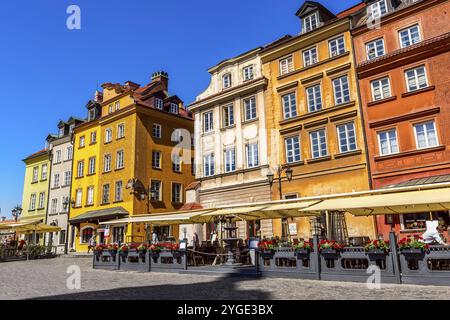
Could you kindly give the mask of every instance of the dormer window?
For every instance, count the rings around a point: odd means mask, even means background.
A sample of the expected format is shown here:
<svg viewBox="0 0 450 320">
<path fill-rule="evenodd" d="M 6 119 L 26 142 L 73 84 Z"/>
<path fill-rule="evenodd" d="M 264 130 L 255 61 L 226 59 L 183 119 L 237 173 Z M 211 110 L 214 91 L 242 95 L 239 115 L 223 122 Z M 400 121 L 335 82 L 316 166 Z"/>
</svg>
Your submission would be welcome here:
<svg viewBox="0 0 450 320">
<path fill-rule="evenodd" d="M 74 124 L 71 124 L 69 128 L 69 134 L 72 134 L 74 130 L 75 126 Z"/>
<path fill-rule="evenodd" d="M 91 109 L 90 111 L 89 109 L 88 116 L 88 121 L 90 121 L 95 120 L 96 114 L 95 109 Z"/>
<path fill-rule="evenodd" d="M 317 12 L 316 12 L 308 16 L 306 16 L 303 20 L 303 32 L 305 33 L 317 28 L 318 26 L 318 17 Z"/>
<path fill-rule="evenodd" d="M 230 88 L 232 84 L 231 78 L 231 74 L 229 73 L 225 74 L 222 78 L 222 83 L 223 89 Z"/>
<path fill-rule="evenodd" d="M 160 110 L 164 109 L 163 108 L 163 100 L 159 98 L 156 98 L 155 101 L 155 107 Z"/>
<path fill-rule="evenodd" d="M 59 135 L 58 133 L 59 137 L 63 137 L 64 135 L 64 127 L 60 127 L 62 128 L 59 128 Z"/>
<path fill-rule="evenodd" d="M 170 112 L 174 114 L 178 114 L 179 112 L 179 108 L 178 104 L 174 103 L 171 103 L 170 108 Z"/>
<path fill-rule="evenodd" d="M 381 17 L 382 16 L 388 12 L 387 7 L 386 0 L 380 0 L 382 1 L 378 1 L 370 5 L 370 14 L 372 19 L 376 19 Z"/>
</svg>

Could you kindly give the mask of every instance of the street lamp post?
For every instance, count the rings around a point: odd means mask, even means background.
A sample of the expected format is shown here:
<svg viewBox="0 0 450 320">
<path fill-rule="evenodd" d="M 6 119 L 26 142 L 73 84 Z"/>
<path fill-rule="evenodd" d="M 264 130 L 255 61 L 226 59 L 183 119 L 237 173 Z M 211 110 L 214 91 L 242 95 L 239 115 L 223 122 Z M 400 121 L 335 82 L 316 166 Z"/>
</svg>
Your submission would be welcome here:
<svg viewBox="0 0 450 320">
<path fill-rule="evenodd" d="M 277 176 L 276 178 L 278 182 L 278 185 L 279 197 L 281 201 L 283 197 L 282 188 L 282 181 L 283 177 L 282 176 L 283 172 L 285 173 L 287 181 L 291 183 L 293 175 L 293 170 L 291 169 L 289 165 L 283 168 L 284 167 L 280 165 L 277 169 Z M 275 176 L 273 172 L 269 172 L 267 175 L 267 178 L 270 185 L 271 190 L 275 179 Z M 287 219 L 286 218 L 282 218 L 282 226 L 283 224 L 282 231 L 282 237 L 285 238 L 287 234 L 286 230 L 285 229 L 287 221 Z"/>
</svg>

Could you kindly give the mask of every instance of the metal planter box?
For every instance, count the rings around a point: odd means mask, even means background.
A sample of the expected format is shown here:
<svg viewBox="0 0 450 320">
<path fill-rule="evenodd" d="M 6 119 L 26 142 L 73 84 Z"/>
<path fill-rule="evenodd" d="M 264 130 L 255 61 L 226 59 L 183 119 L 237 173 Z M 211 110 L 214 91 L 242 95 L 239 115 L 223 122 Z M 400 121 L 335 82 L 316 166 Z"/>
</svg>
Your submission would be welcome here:
<svg viewBox="0 0 450 320">
<path fill-rule="evenodd" d="M 162 270 L 167 271 L 174 270 L 178 271 L 187 269 L 187 259 L 186 252 L 180 251 L 163 251 L 156 253 L 150 253 L 150 271 L 155 271 Z"/>
<path fill-rule="evenodd" d="M 103 251 L 101 252 L 94 252 L 93 259 L 93 268 L 95 269 L 114 270 L 118 270 L 119 268 L 119 258 L 117 252 Z"/>
<path fill-rule="evenodd" d="M 150 257 L 149 252 L 141 253 L 136 250 L 129 250 L 127 254 L 120 256 L 120 270 L 130 271 L 149 272 L 150 270 Z"/>
</svg>

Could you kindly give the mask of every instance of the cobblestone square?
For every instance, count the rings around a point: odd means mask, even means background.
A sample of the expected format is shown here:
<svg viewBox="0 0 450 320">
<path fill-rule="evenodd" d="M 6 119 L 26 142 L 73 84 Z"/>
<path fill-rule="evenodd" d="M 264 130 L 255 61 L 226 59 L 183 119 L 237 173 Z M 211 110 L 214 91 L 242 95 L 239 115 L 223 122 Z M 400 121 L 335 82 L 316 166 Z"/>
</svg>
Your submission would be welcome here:
<svg viewBox="0 0 450 320">
<path fill-rule="evenodd" d="M 328 299 L 344 300 L 355 299 L 381 299 L 388 300 L 419 299 L 450 299 L 450 287 L 415 286 L 407 285 L 384 285 L 378 290 L 369 290 L 365 284 L 302 280 L 294 279 L 267 278 L 259 279 L 225 278 L 216 276 L 190 275 L 171 273 L 139 273 L 115 271 L 92 270 L 90 258 L 58 258 L 56 259 L 4 263 L 0 264 L 0 280 L 1 286 L 0 299 L 68 299 L 73 300 L 84 299 L 158 299 L 195 300 L 199 299 L 214 300 L 226 299 L 235 300 L 261 300 L 278 299 L 301 300 Z M 68 290 L 66 283 L 68 277 L 67 268 L 73 265 L 79 266 L 81 271 L 81 290 Z"/>
</svg>

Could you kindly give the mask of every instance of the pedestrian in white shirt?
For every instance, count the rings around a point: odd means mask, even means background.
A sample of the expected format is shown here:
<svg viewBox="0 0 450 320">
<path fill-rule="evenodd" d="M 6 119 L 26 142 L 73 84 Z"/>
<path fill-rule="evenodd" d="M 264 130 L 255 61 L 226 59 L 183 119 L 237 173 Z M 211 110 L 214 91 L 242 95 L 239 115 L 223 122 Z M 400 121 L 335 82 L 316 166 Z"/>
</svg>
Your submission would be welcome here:
<svg viewBox="0 0 450 320">
<path fill-rule="evenodd" d="M 447 230 L 445 226 L 438 226 L 434 229 L 427 229 L 427 230 L 422 236 L 423 240 L 422 241 L 426 244 L 440 244 L 445 246 L 449 245 L 445 243 L 443 239 L 444 239 L 443 232 Z"/>
</svg>

